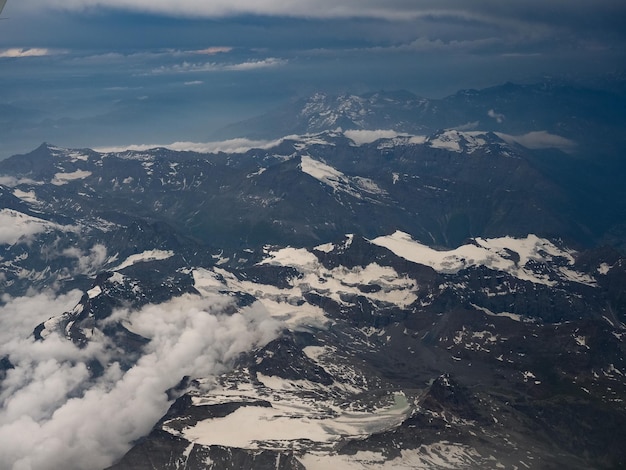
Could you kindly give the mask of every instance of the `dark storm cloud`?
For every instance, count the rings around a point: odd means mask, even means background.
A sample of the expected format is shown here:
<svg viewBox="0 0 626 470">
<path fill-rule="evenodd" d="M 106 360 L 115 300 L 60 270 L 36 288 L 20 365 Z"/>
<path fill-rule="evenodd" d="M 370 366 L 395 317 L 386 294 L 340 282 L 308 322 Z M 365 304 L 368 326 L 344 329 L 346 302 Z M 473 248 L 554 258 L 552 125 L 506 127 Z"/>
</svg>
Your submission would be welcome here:
<svg viewBox="0 0 626 470">
<path fill-rule="evenodd" d="M 234 2 L 230 0 L 215 0 L 208 2 L 201 0 L 182 0 L 175 2 L 164 0 L 59 0 L 36 0 L 7 6 L 13 12 L 13 16 L 54 11 L 68 11 L 94 15 L 109 11 L 121 11 L 162 15 L 162 17 L 198 19 L 256 16 L 287 18 L 302 18 L 324 20 L 335 19 L 366 18 L 405 24 L 396 26 L 402 29 L 410 29 L 410 24 L 420 20 L 435 22 L 445 36 L 447 27 L 459 32 L 459 25 L 524 31 L 531 36 L 546 29 L 561 33 L 574 32 L 584 35 L 594 33 L 604 37 L 612 35 L 623 37 L 626 29 L 626 2 L 599 0 L 594 2 L 557 0 L 547 1 L 532 0 L 524 1 L 475 0 L 470 2 L 462 0 L 301 0 L 296 1 L 274 0 L 242 0 Z M 319 31 L 323 37 L 325 31 Z M 273 31 L 265 31 L 271 35 Z"/>
<path fill-rule="evenodd" d="M 549 2 L 538 0 L 514 1 L 503 2 L 498 0 L 474 0 L 470 2 L 463 0 L 376 0 L 297 0 L 293 1 L 277 0 L 215 0 L 208 2 L 201 0 L 180 0 L 176 2 L 164 0 L 32 0 L 29 8 L 62 8 L 68 10 L 82 10 L 98 8 L 116 8 L 133 10 L 159 12 L 172 15 L 221 16 L 236 14 L 257 14 L 291 16 L 325 17 L 366 16 L 388 18 L 405 18 L 409 15 L 418 16 L 428 12 L 447 11 L 476 11 L 488 16 L 495 15 L 509 16 L 517 18 L 523 16 L 533 18 L 552 18 L 552 15 L 570 16 L 575 15 L 584 16 L 592 12 L 611 15 L 624 10 L 623 2 L 611 0 L 597 0 L 592 3 L 582 0 L 553 0 Z"/>
</svg>

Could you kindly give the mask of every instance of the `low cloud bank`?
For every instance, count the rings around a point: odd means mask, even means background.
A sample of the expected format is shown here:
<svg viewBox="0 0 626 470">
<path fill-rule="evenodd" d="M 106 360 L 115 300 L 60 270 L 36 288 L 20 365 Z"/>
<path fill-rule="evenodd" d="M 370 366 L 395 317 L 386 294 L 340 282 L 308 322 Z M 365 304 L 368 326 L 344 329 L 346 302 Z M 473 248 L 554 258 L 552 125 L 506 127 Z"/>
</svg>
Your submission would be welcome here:
<svg viewBox="0 0 626 470">
<path fill-rule="evenodd" d="M 269 140 L 253 140 L 245 138 L 236 138 L 224 141 L 208 142 L 176 142 L 168 144 L 136 144 L 123 146 L 100 147 L 95 150 L 105 153 L 122 152 L 127 150 L 134 151 L 145 151 L 157 148 L 165 148 L 177 151 L 189 151 L 203 153 L 216 153 L 220 152 L 229 153 L 243 153 L 252 149 L 268 149 L 280 144 L 285 139 Z"/>
<path fill-rule="evenodd" d="M 393 130 L 347 130 L 343 132 L 345 136 L 353 141 L 357 145 L 362 145 L 371 143 L 383 138 L 387 138 L 386 139 L 398 137 L 399 134 Z"/>
<path fill-rule="evenodd" d="M 50 292 L 19 298 L 4 297 L 0 312 L 0 357 L 8 357 L 15 368 L 8 370 L 0 386 L 0 458 L 5 468 L 16 470 L 46 470 L 52 468 L 71 470 L 101 469 L 111 464 L 128 450 L 132 441 L 146 434 L 170 406 L 165 391 L 178 383 L 183 376 L 207 377 L 224 372 L 239 354 L 265 344 L 278 335 L 281 325 L 256 304 L 231 315 L 224 314 L 225 308 L 232 308 L 232 299 L 225 296 L 202 297 L 186 295 L 159 305 L 149 305 L 139 311 L 118 310 L 109 321 L 124 320 L 131 330 L 150 339 L 140 360 L 126 372 L 109 359 L 112 346 L 105 337 L 96 338 L 87 348 L 79 349 L 66 339 L 54 334 L 41 341 L 34 341 L 30 335 L 34 326 L 52 314 L 59 314 L 72 308 L 82 293 L 75 291 L 66 295 L 56 296 Z M 85 364 L 89 359 L 97 359 L 106 366 L 103 376 L 92 380 Z"/>
<path fill-rule="evenodd" d="M 38 218 L 32 217 L 10 209 L 0 209 L 0 245 L 6 244 L 11 245 L 18 243 L 27 243 L 31 241 L 34 236 L 44 231 L 53 224 Z"/>
<path fill-rule="evenodd" d="M 521 135 L 510 135 L 502 133 L 495 133 L 502 139 L 509 143 L 517 143 L 529 149 L 540 149 L 555 148 L 563 151 L 567 153 L 573 152 L 577 146 L 576 142 L 561 136 L 550 133 L 546 131 L 536 131 Z"/>
</svg>

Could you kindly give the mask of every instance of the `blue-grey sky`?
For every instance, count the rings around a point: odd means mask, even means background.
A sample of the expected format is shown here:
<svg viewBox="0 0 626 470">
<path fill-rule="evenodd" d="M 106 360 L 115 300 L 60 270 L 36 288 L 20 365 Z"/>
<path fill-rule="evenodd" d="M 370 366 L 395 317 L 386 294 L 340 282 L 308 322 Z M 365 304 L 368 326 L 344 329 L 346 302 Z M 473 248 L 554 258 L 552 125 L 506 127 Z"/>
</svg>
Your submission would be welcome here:
<svg viewBox="0 0 626 470">
<path fill-rule="evenodd" d="M 294 97 L 320 91 L 360 93 L 375 90 L 407 89 L 421 96 L 440 97 L 462 88 L 478 88 L 510 81 L 535 81 L 547 76 L 583 78 L 623 70 L 626 60 L 626 1 L 532 0 L 180 0 L 46 0 L 8 1 L 0 25 L 0 158 L 30 150 L 45 140 L 63 146 L 95 146 L 205 139 L 222 125 L 260 113 Z"/>
</svg>

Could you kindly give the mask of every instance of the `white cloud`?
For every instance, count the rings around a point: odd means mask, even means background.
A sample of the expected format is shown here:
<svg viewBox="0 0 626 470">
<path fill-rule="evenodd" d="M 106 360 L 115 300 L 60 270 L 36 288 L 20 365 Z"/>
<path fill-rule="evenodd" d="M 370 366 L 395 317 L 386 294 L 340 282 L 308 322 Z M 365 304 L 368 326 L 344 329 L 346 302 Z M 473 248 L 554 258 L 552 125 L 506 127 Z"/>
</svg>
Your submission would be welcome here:
<svg viewBox="0 0 626 470">
<path fill-rule="evenodd" d="M 499 123 L 501 123 L 505 120 L 505 116 L 506 115 L 495 112 L 493 109 L 490 109 L 487 114 L 488 114 L 488 116 L 494 119 Z"/>
<path fill-rule="evenodd" d="M 510 143 L 517 143 L 530 149 L 541 149 L 554 148 L 559 149 L 567 153 L 574 151 L 577 145 L 574 141 L 558 135 L 552 134 L 544 130 L 545 131 L 536 131 L 521 135 L 510 135 L 502 133 L 495 133 L 502 139 Z"/>
<path fill-rule="evenodd" d="M 247 71 L 266 68 L 270 68 L 285 65 L 287 60 L 272 57 L 259 60 L 252 60 L 244 62 L 232 64 L 228 64 L 212 62 L 198 63 L 194 63 L 186 61 L 179 64 L 168 66 L 162 66 L 151 71 L 155 74 L 178 73 L 213 72 L 228 71 Z"/>
<path fill-rule="evenodd" d="M 37 184 L 41 184 L 41 182 L 37 182 L 31 179 L 27 178 L 17 178 L 13 176 L 4 176 L 0 175 L 0 185 L 8 186 L 9 187 L 13 187 L 17 186 L 21 184 L 28 184 L 32 185 Z"/>
<path fill-rule="evenodd" d="M 56 297 L 48 293 L 25 298 L 4 298 L 5 304 L 0 310 L 0 356 L 8 354 L 15 368 L 9 371 L 0 391 L 0 454 L 5 468 L 39 470 L 54 468 L 90 470 L 105 468 L 127 451 L 132 441 L 146 434 L 167 409 L 169 404 L 165 391 L 178 383 L 183 376 L 206 377 L 223 372 L 240 353 L 265 344 L 278 334 L 281 324 L 272 318 L 257 304 L 230 315 L 223 314 L 226 308 L 232 307 L 232 298 L 225 296 L 202 297 L 186 295 L 159 305 L 150 305 L 139 311 L 117 311 L 114 318 L 126 320 L 132 330 L 150 339 L 140 360 L 125 373 L 117 363 L 107 362 L 107 342 L 102 338 L 84 349 L 78 349 L 70 342 L 54 334 L 47 337 L 45 341 L 35 341 L 28 336 L 33 326 L 53 313 L 57 314 L 68 309 L 79 293 Z M 99 358 L 106 368 L 104 376 L 89 380 L 85 363 L 90 358 Z"/>
<path fill-rule="evenodd" d="M 215 55 L 221 53 L 227 53 L 233 50 L 233 48 L 231 47 L 225 47 L 217 46 L 219 47 L 213 46 L 215 47 L 209 47 L 204 49 L 198 50 L 189 51 L 190 53 L 202 55 Z"/>
<path fill-rule="evenodd" d="M 247 61 L 242 63 L 225 65 L 223 70 L 236 71 L 244 71 L 257 69 L 262 68 L 267 68 L 285 65 L 287 62 L 287 60 L 276 58 L 267 58 L 262 60 L 252 61 Z"/>
<path fill-rule="evenodd" d="M 44 232 L 54 225 L 49 222 L 9 209 L 2 209 L 0 212 L 0 245 L 5 244 L 12 244 L 25 242 L 29 242 L 36 234 Z"/>
<path fill-rule="evenodd" d="M 85 274 L 94 274 L 99 270 L 100 270 L 107 260 L 107 250 L 105 246 L 101 244 L 95 244 L 92 248 L 91 246 L 89 253 L 85 253 L 80 249 L 76 247 L 67 248 L 62 253 L 63 256 L 77 259 L 76 273 Z"/>
<path fill-rule="evenodd" d="M 0 357 L 5 353 L 11 342 L 26 338 L 30 335 L 37 324 L 48 319 L 50 316 L 58 314 L 70 309 L 78 302 L 82 294 L 78 291 L 73 291 L 67 294 L 57 295 L 52 291 L 33 294 L 17 298 L 13 298 L 4 294 L 0 299 L 0 322 L 2 326 L 0 330 Z"/>
<path fill-rule="evenodd" d="M 11 48 L 0 51 L 0 58 L 12 58 L 35 57 L 39 57 L 43 56 L 52 55 L 53 53 L 50 49 L 42 48 Z"/>
<path fill-rule="evenodd" d="M 252 140 L 245 138 L 239 138 L 223 141 L 199 143 L 200 142 L 176 142 L 168 144 L 138 144 L 123 146 L 101 147 L 96 150 L 105 153 L 122 152 L 127 150 L 136 151 L 144 151 L 156 148 L 165 148 L 177 151 L 189 151 L 203 153 L 216 153 L 220 152 L 229 153 L 242 153 L 254 148 L 263 149 L 267 149 L 278 145 L 285 139 L 293 136 L 289 136 L 281 139 L 271 140 Z"/>
<path fill-rule="evenodd" d="M 62 225 L 26 214 L 10 209 L 0 209 L 0 245 L 5 244 L 13 245 L 17 243 L 30 243 L 35 235 L 45 232 L 57 231 L 72 232 L 78 233 L 81 229 L 77 226 Z"/>
<path fill-rule="evenodd" d="M 450 129 L 455 129 L 459 131 L 469 131 L 477 129 L 480 123 L 479 121 L 471 121 L 466 123 L 455 126 Z"/>
</svg>

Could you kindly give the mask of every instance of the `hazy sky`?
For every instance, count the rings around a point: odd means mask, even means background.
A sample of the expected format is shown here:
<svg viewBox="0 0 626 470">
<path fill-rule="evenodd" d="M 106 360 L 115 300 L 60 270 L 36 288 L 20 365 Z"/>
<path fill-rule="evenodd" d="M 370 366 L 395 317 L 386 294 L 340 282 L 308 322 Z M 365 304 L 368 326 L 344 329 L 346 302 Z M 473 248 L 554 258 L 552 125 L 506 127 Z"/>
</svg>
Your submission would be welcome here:
<svg viewBox="0 0 626 470">
<path fill-rule="evenodd" d="M 462 88 L 479 88 L 509 81 L 535 81 L 545 76 L 578 77 L 622 71 L 626 56 L 626 1 L 600 1 L 394 0 L 176 0 L 50 0 L 8 1 L 0 24 L 0 157 L 31 150 L 45 140 L 63 146 L 121 145 L 155 140 L 154 135 L 171 140 L 203 140 L 224 124 L 259 113 L 292 98 L 317 91 L 352 92 L 402 88 L 427 97 L 443 96 Z"/>
</svg>

